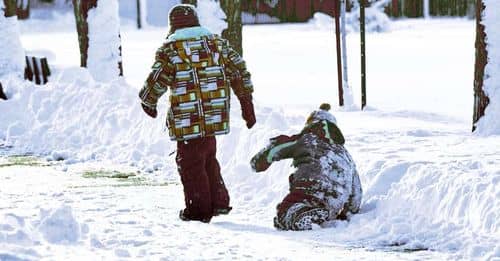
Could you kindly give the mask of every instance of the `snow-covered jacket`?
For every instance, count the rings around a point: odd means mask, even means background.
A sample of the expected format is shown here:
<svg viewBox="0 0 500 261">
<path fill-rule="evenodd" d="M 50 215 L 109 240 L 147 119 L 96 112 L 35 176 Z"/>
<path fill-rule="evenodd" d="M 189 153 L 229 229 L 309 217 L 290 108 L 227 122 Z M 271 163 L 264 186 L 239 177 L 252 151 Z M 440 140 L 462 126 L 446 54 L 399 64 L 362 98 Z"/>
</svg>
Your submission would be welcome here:
<svg viewBox="0 0 500 261">
<path fill-rule="evenodd" d="M 349 213 L 357 213 L 361 202 L 362 192 L 361 185 L 354 161 L 344 146 L 344 137 L 340 130 L 334 122 L 325 119 L 309 123 L 300 134 L 289 136 L 282 135 L 271 139 L 270 144 L 251 159 L 252 168 L 258 172 L 266 170 L 275 161 L 291 158 L 297 171 L 290 176 L 290 191 L 301 190 L 304 194 L 314 196 L 330 213 L 330 219 L 335 219 L 341 215 L 345 216 Z"/>
<path fill-rule="evenodd" d="M 167 124 L 171 140 L 186 140 L 223 134 L 227 134 L 229 130 L 230 86 L 238 98 L 249 95 L 254 91 L 250 75 L 246 68 L 246 64 L 240 55 L 232 49 L 227 40 L 211 33 L 203 27 L 191 27 L 178 30 L 169 36 L 166 41 L 156 54 L 156 60 L 153 66 L 152 71 L 139 94 L 143 104 L 148 107 L 155 108 L 160 97 L 170 89 L 170 106 L 167 117 Z M 230 75 L 238 75 L 243 83 L 231 86 L 230 81 Z"/>
</svg>

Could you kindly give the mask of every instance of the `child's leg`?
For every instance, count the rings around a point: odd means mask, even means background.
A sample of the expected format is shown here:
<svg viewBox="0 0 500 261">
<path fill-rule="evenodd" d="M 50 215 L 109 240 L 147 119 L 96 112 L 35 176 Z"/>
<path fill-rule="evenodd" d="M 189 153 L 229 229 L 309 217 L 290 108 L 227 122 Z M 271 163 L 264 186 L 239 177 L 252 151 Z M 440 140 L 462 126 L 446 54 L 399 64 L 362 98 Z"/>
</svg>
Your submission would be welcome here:
<svg viewBox="0 0 500 261">
<path fill-rule="evenodd" d="M 184 191 L 186 208 L 183 213 L 183 217 L 189 220 L 197 220 L 206 222 L 210 221 L 213 213 L 211 196 L 208 176 L 205 169 L 206 159 L 206 145 L 204 139 L 196 139 L 185 142 L 178 142 L 178 148 L 176 160 L 178 166 L 178 170 L 184 187 Z"/>
<path fill-rule="evenodd" d="M 284 198 L 283 202 L 277 206 L 277 215 L 274 220 L 275 227 L 282 230 L 311 230 L 313 224 L 320 224 L 324 222 L 328 219 L 329 213 L 327 209 L 314 197 L 305 193 L 301 190 L 294 190 Z"/>
<path fill-rule="evenodd" d="M 227 214 L 230 210 L 229 204 L 230 198 L 222 177 L 220 171 L 220 166 L 216 158 L 216 140 L 214 136 L 207 138 L 207 146 L 208 152 L 206 160 L 206 169 L 208 176 L 210 186 L 213 210 L 215 215 L 220 214 Z"/>
</svg>

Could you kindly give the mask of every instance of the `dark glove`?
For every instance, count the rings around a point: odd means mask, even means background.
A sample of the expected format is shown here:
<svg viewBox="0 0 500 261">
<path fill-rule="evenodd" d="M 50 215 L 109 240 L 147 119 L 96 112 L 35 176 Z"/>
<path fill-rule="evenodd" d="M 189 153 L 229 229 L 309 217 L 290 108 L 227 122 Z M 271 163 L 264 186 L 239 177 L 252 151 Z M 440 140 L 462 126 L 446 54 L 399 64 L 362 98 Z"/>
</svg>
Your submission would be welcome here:
<svg viewBox="0 0 500 261">
<path fill-rule="evenodd" d="M 243 118 L 246 122 L 247 128 L 250 129 L 255 125 L 256 121 L 255 113 L 254 112 L 254 108 L 251 95 L 247 95 L 249 96 L 243 96 L 239 98 L 240 103 L 242 111 L 242 116 Z"/>
<path fill-rule="evenodd" d="M 250 164 L 252 169 L 256 172 L 262 172 L 268 169 L 271 165 L 268 161 L 267 163 L 267 159 L 265 156 L 268 151 L 264 151 L 266 152 L 261 152 L 254 156 L 251 160 Z"/>
<path fill-rule="evenodd" d="M 151 108 L 143 104 L 141 104 L 144 111 L 147 115 L 153 118 L 156 118 L 158 113 L 157 112 L 156 108 Z"/>
</svg>

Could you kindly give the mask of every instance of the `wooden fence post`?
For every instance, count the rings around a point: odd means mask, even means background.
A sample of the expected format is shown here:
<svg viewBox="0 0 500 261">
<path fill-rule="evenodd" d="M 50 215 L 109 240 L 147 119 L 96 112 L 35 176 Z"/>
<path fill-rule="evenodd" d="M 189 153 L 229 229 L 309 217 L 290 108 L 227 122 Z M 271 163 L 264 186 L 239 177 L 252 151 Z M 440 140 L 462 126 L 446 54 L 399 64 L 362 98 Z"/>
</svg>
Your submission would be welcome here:
<svg viewBox="0 0 500 261">
<path fill-rule="evenodd" d="M 344 99 L 343 94 L 344 96 L 343 85 L 342 64 L 342 54 L 341 45 L 340 24 L 340 5 L 339 0 L 334 0 L 335 25 L 336 42 L 337 66 L 338 88 L 339 101 L 339 105 L 340 107 L 344 106 Z"/>
<path fill-rule="evenodd" d="M 3 87 L 0 81 L 0 99 L 7 100 L 9 99 L 7 97 L 3 90 Z"/>
<path fill-rule="evenodd" d="M 360 23 L 361 45 L 361 95 L 362 97 L 361 108 L 363 111 L 366 106 L 367 102 L 366 87 L 366 48 L 365 27 L 365 0 L 360 0 Z"/>
</svg>

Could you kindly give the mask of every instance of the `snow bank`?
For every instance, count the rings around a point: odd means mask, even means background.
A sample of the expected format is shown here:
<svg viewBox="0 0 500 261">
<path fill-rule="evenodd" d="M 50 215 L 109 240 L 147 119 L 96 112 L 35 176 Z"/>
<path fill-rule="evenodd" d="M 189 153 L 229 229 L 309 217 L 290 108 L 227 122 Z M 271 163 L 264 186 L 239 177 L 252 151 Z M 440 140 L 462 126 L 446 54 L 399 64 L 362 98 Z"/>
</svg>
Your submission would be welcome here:
<svg viewBox="0 0 500 261">
<path fill-rule="evenodd" d="M 445 165 L 414 162 L 395 163 L 385 162 L 366 185 L 365 203 L 362 209 L 362 214 L 354 216 L 349 225 L 340 229 L 343 233 L 339 235 L 339 239 L 363 245 L 376 245 L 388 247 L 401 247 L 412 250 L 425 249 L 457 253 L 463 258 L 493 257 L 500 254 L 497 244 L 500 222 L 500 204 L 497 199 L 500 192 L 500 172 L 493 169 L 485 171 L 478 167 L 482 164 L 475 161 L 449 163 Z"/>
<path fill-rule="evenodd" d="M 94 79 L 101 81 L 109 81 L 118 77 L 120 73 L 119 67 L 118 65 L 122 60 L 120 52 L 121 45 L 120 34 L 120 24 L 118 4 L 118 0 L 100 0 L 97 7 L 90 10 L 88 16 L 89 38 L 89 42 L 87 66 Z"/>
<path fill-rule="evenodd" d="M 484 89 L 486 94 L 490 99 L 490 103 L 485 110 L 485 116 L 477 123 L 477 132 L 484 135 L 489 135 L 493 134 L 500 135 L 500 121 L 498 120 L 500 117 L 500 61 L 498 57 L 500 57 L 500 13 L 497 11 L 500 10 L 500 1 L 486 0 L 484 2 L 486 6 L 484 13 L 483 22 L 486 28 L 487 40 L 488 62 L 485 69 Z"/>
<path fill-rule="evenodd" d="M 62 155 L 68 158 L 84 160 L 99 159 L 111 159 L 124 163 L 134 163 L 141 162 L 145 165 L 151 165 L 155 162 L 163 162 L 172 144 L 168 143 L 168 137 L 163 131 L 162 124 L 148 119 L 141 110 L 137 95 L 138 91 L 126 84 L 123 79 L 118 79 L 109 83 L 96 82 L 87 70 L 80 68 L 73 68 L 64 71 L 53 79 L 48 85 L 41 87 L 12 77 L 3 82 L 7 95 L 11 98 L 9 101 L 0 103 L 0 138 L 13 145 L 21 152 L 32 152 L 43 155 L 54 155 L 58 157 Z M 166 111 L 161 107 L 159 111 Z"/>
<path fill-rule="evenodd" d="M 12 73 L 22 75 L 24 68 L 25 61 L 24 52 L 21 42 L 20 37 L 20 31 L 18 22 L 16 17 L 11 17 L 7 18 L 3 16 L 3 11 L 0 11 L 0 77 L 7 74 Z M 0 10 L 4 9 L 4 5 L 3 1 L 0 1 Z"/>
</svg>

